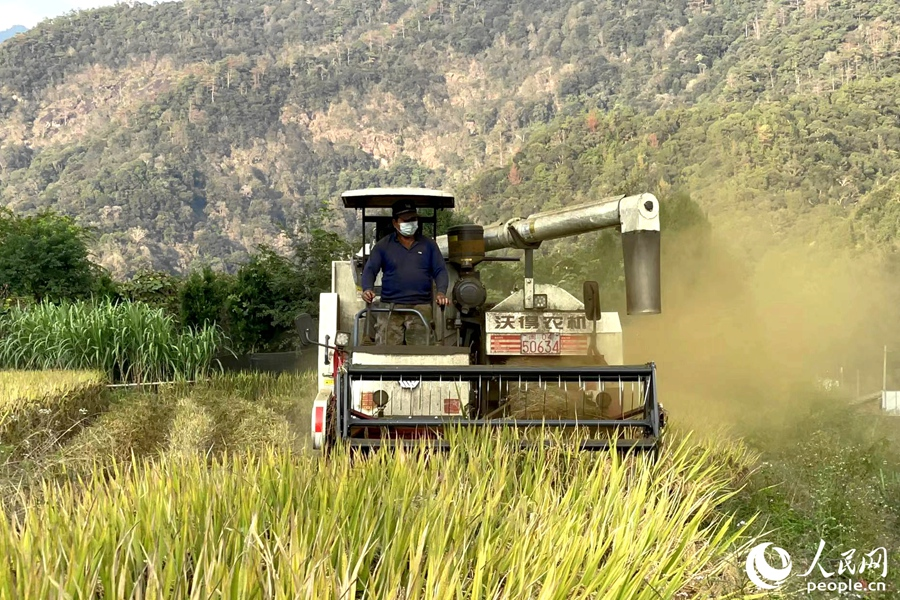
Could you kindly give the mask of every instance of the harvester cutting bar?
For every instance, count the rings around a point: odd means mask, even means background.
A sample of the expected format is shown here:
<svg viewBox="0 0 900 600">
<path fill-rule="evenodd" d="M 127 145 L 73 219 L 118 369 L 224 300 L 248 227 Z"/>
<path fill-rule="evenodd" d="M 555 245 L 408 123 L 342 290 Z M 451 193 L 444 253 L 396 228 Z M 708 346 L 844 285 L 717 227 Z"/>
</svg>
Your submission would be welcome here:
<svg viewBox="0 0 900 600">
<path fill-rule="evenodd" d="M 339 437 L 350 440 L 353 445 L 377 446 L 386 438 L 403 439 L 423 437 L 440 438 L 440 430 L 447 426 L 538 428 L 556 428 L 638 432 L 637 439 L 620 438 L 615 445 L 635 448 L 654 447 L 664 425 L 661 408 L 657 400 L 655 364 L 640 366 L 565 367 L 557 368 L 514 366 L 421 366 L 348 365 L 335 382 L 338 398 L 336 429 Z M 573 418 L 548 417 L 528 418 L 491 417 L 495 412 L 510 414 L 511 398 L 519 394 L 523 397 L 531 391 L 543 396 L 543 410 L 547 410 L 547 390 L 553 386 L 562 404 L 574 390 L 576 395 L 590 389 L 598 393 L 605 388 L 611 391 L 603 408 L 597 403 L 595 407 L 602 414 L 592 416 L 585 412 Z M 387 414 L 367 414 L 358 409 L 360 390 L 375 385 L 397 396 L 389 400 L 391 411 Z M 438 393 L 438 406 L 450 402 L 459 407 L 458 414 L 423 413 L 414 410 L 416 391 L 422 392 L 426 394 Z M 465 389 L 465 398 L 446 399 L 448 388 Z M 634 402 L 629 409 L 624 396 L 625 384 L 632 384 Z M 585 446 L 598 449 L 608 447 L 611 442 L 591 439 Z M 500 407 L 486 414 L 485 399 L 495 393 L 492 400 Z M 428 398 L 421 406 L 435 407 L 434 398 Z"/>
<path fill-rule="evenodd" d="M 611 441 L 607 439 L 591 439 L 579 441 L 578 448 L 583 451 L 597 451 L 608 450 L 612 445 L 621 450 L 637 450 L 657 453 L 659 449 L 657 440 L 650 438 L 645 439 Z M 384 444 L 383 440 L 353 439 L 349 441 L 351 447 L 364 448 L 376 448 Z M 398 439 L 392 441 L 390 445 L 395 445 L 410 449 L 414 449 L 420 447 L 420 441 L 412 439 Z M 526 449 L 539 445 L 552 446 L 552 441 L 546 440 L 541 442 L 531 441 L 523 441 L 519 443 L 519 448 Z M 441 440 L 431 441 L 430 447 L 434 449 L 445 450 L 451 449 L 451 443 Z"/>
</svg>

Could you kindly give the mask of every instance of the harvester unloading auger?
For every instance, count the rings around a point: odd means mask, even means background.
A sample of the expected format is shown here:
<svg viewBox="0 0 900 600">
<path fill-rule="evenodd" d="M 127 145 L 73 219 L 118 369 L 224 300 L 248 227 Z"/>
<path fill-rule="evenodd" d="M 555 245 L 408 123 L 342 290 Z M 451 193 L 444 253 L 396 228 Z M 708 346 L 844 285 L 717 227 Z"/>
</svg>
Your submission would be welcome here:
<svg viewBox="0 0 900 600">
<path fill-rule="evenodd" d="M 297 321 L 306 343 L 318 345 L 318 388 L 311 419 L 313 447 L 326 448 L 341 441 L 362 449 L 397 443 L 447 446 L 443 433 L 448 426 L 580 429 L 582 449 L 616 448 L 657 451 L 666 418 L 658 401 L 655 364 L 624 366 L 622 326 L 617 312 L 601 312 L 597 282 L 585 281 L 581 300 L 552 283 L 534 281 L 533 253 L 543 242 L 618 226 L 622 234 L 628 315 L 661 313 L 659 201 L 651 194 L 617 196 L 515 219 L 489 226 L 461 225 L 436 238 L 450 271 L 449 307 L 432 306 L 433 323 L 419 312 L 371 304 L 362 300 L 362 272 L 373 243 L 393 231 L 390 213 L 379 215 L 400 199 L 414 201 L 419 213 L 420 233 L 436 234 L 438 211 L 455 207 L 453 196 L 444 192 L 414 188 L 354 190 L 342 194 L 344 207 L 360 210 L 363 227 L 362 248 L 352 260 L 332 262 L 332 291 L 320 295 L 318 342 L 311 340 L 312 320 L 305 314 Z M 521 259 L 490 256 L 486 253 L 502 249 L 523 250 L 525 263 L 523 286 L 501 301 L 491 304 L 477 269 L 480 262 Z M 426 342 L 391 346 L 374 344 L 374 319 L 390 310 L 412 314 L 420 324 Z M 374 292 L 380 293 L 380 277 Z"/>
</svg>

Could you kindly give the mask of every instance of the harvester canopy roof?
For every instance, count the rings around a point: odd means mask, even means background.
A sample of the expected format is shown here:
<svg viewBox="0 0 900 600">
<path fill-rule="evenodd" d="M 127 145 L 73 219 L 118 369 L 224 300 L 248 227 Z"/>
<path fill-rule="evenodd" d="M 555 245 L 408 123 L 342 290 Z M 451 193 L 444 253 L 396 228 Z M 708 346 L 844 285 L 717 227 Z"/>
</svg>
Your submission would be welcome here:
<svg viewBox="0 0 900 600">
<path fill-rule="evenodd" d="M 399 200 L 407 200 L 413 202 L 417 208 L 428 208 L 441 209 L 454 208 L 455 204 L 453 195 L 444 191 L 421 188 L 370 188 L 346 191 L 341 196 L 345 208 L 359 209 L 364 208 L 389 208 Z"/>
</svg>

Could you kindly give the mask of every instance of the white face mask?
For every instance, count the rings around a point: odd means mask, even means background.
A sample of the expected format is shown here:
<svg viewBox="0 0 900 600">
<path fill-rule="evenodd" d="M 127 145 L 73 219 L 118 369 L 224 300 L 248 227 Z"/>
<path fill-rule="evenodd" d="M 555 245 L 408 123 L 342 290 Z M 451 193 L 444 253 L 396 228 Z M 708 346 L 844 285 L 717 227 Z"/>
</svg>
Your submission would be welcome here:
<svg viewBox="0 0 900 600">
<path fill-rule="evenodd" d="M 400 233 L 405 236 L 409 237 L 414 235 L 418 227 L 418 221 L 408 221 L 410 222 L 400 223 Z"/>
</svg>

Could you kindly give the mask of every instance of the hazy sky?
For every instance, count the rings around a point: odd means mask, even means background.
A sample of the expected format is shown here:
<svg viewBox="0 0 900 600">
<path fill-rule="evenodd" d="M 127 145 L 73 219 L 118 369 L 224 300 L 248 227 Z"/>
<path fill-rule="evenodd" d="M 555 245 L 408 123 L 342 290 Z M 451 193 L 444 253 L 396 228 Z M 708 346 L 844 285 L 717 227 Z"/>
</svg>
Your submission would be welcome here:
<svg viewBox="0 0 900 600">
<path fill-rule="evenodd" d="M 15 25 L 22 25 L 30 28 L 36 25 L 41 20 L 62 15 L 73 10 L 94 8 L 102 6 L 115 4 L 117 0 L 0 0 L 0 30 L 5 30 Z"/>
</svg>

